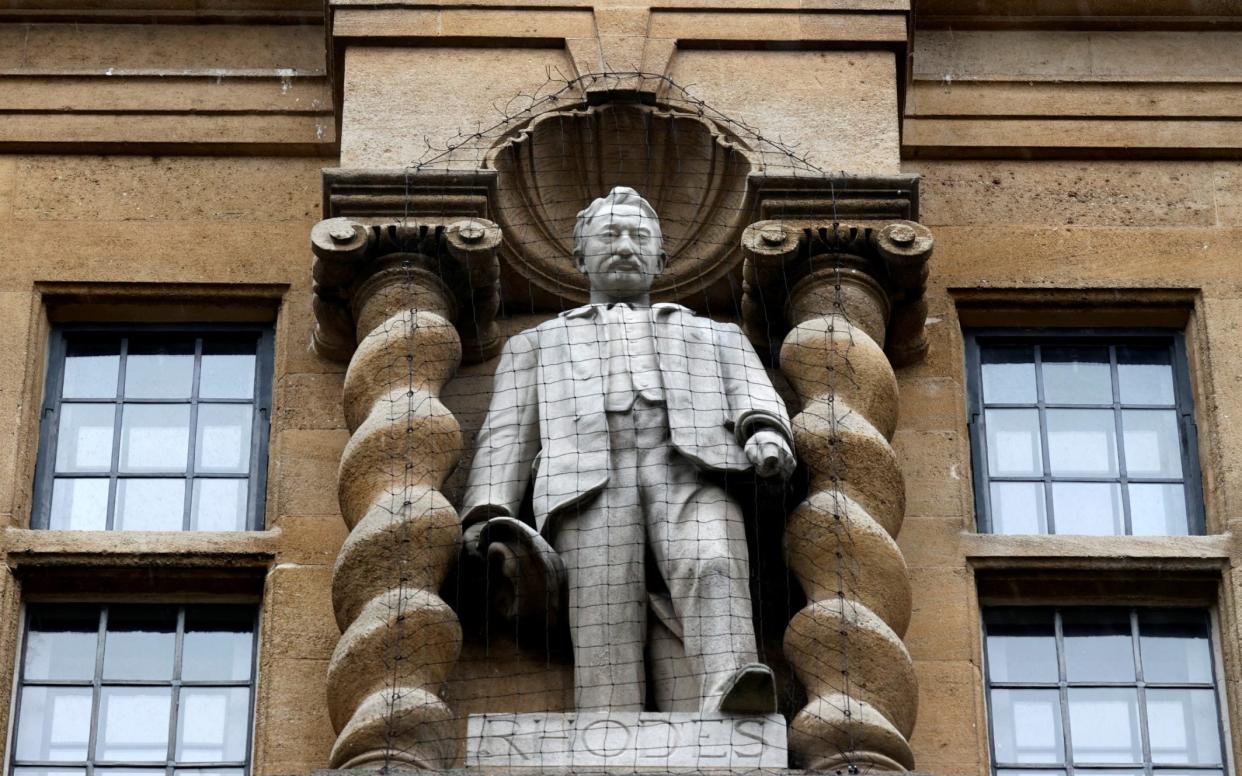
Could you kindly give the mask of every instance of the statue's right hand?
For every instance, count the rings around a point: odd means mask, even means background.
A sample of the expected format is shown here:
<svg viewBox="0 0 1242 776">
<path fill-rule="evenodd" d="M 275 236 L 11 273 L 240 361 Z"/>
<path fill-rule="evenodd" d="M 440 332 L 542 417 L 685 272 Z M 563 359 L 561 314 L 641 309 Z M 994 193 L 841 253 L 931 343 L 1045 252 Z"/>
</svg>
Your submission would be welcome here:
<svg viewBox="0 0 1242 776">
<path fill-rule="evenodd" d="M 484 547 L 480 547 L 480 537 L 487 522 L 483 521 L 472 524 L 463 531 L 462 542 L 462 549 L 469 555 L 482 557 Z"/>
</svg>

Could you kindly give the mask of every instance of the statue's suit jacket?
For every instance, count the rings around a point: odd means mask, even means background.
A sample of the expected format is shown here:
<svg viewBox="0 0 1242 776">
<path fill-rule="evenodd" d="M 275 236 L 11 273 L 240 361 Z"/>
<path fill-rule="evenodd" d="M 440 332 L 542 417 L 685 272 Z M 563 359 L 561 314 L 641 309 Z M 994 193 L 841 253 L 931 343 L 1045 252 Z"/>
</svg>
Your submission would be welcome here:
<svg viewBox="0 0 1242 776">
<path fill-rule="evenodd" d="M 465 526 L 497 516 L 517 517 L 529 477 L 534 472 L 533 507 L 537 529 L 549 536 L 562 513 L 606 487 L 610 471 L 609 430 L 604 405 L 608 353 L 607 325 L 597 304 L 574 309 L 508 339 L 497 367 L 491 404 L 477 436 L 476 449 L 460 513 Z M 652 326 L 673 447 L 704 470 L 741 472 L 752 468 L 742 446 L 758 425 L 772 428 L 793 444 L 788 413 L 751 345 L 735 324 L 712 321 L 676 304 L 655 304 L 652 309 Z"/>
</svg>

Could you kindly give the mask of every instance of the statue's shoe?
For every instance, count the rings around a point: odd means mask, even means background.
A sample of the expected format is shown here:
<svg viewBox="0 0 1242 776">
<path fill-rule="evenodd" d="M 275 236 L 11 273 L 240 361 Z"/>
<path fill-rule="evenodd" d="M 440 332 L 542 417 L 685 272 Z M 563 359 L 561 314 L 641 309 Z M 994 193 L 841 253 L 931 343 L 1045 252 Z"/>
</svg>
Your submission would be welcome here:
<svg viewBox="0 0 1242 776">
<path fill-rule="evenodd" d="M 774 674 L 769 667 L 760 663 L 752 663 L 744 666 L 736 672 L 726 687 L 720 702 L 719 711 L 728 714 L 748 714 L 757 715 L 777 712 L 777 706 Z"/>
</svg>

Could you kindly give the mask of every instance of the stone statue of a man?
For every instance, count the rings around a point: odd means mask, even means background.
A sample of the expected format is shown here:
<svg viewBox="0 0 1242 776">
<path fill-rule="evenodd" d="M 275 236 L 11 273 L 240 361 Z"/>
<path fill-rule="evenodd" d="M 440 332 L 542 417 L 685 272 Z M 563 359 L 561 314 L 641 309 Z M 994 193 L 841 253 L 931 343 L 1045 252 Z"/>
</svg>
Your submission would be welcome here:
<svg viewBox="0 0 1242 776">
<path fill-rule="evenodd" d="M 686 658 L 701 678 L 699 706 L 704 712 L 765 713 L 776 710 L 772 670 L 757 662 L 742 511 L 721 485 L 728 475 L 754 470 L 759 475 L 788 477 L 795 465 L 789 416 L 757 356 L 737 326 L 700 317 L 681 305 L 650 302 L 650 288 L 665 264 L 660 225 L 652 206 L 631 188 L 618 187 L 577 214 L 574 255 L 591 288 L 590 302 L 510 338 L 499 360 L 491 405 L 480 431 L 462 508 L 467 548 L 476 551 L 482 524 L 492 517 L 516 517 L 530 476 L 534 473 L 533 510 L 537 528 L 562 558 L 568 590 L 568 617 L 574 653 L 575 696 L 578 709 L 642 710 L 645 697 L 644 651 L 648 610 L 648 562 L 653 562 L 679 622 Z"/>
</svg>

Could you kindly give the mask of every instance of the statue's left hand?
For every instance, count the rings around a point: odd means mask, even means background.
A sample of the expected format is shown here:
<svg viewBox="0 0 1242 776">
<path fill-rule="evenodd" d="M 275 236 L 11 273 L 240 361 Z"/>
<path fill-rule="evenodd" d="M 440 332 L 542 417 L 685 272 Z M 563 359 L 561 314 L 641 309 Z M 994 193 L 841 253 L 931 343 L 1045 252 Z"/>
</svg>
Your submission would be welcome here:
<svg viewBox="0 0 1242 776">
<path fill-rule="evenodd" d="M 760 429 L 751 435 L 747 441 L 744 450 L 749 460 L 753 464 L 758 475 L 765 477 L 778 475 L 783 479 L 788 479 L 792 474 L 796 466 L 796 460 L 788 443 L 782 434 L 772 430 Z"/>
</svg>

